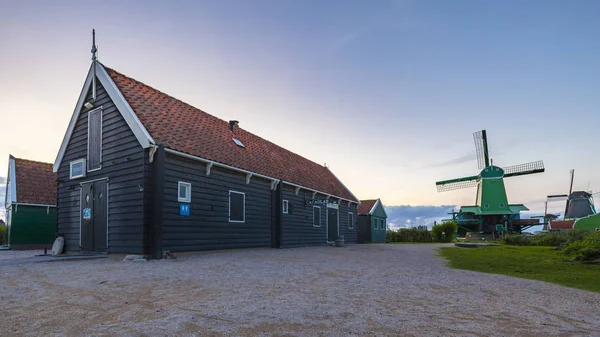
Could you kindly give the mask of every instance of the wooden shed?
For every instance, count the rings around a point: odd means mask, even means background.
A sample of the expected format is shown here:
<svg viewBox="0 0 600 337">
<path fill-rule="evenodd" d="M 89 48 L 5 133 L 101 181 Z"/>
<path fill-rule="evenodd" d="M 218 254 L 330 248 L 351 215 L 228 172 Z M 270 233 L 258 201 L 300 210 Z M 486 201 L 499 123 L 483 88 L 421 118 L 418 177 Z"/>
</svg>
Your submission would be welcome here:
<svg viewBox="0 0 600 337">
<path fill-rule="evenodd" d="M 58 233 L 64 237 L 66 250 L 144 254 L 159 258 L 167 252 L 256 247 L 288 247 L 333 243 L 337 236 L 344 236 L 347 243 L 357 242 L 356 219 L 358 200 L 329 169 L 244 130 L 237 121 L 224 121 L 97 62 L 92 62 L 54 166 L 54 171 L 58 173 Z"/>
<path fill-rule="evenodd" d="M 56 177 L 52 170 L 52 164 L 17 158 L 10 155 L 5 198 L 6 216 L 6 240 L 5 244 L 12 248 L 23 249 L 33 249 L 51 245 L 56 237 L 56 198 L 57 194 Z"/>
<path fill-rule="evenodd" d="M 358 219 L 359 237 L 358 241 L 361 243 L 374 242 L 386 242 L 387 222 L 387 215 L 380 199 L 372 199 L 370 200 L 361 200 L 358 209 Z"/>
</svg>

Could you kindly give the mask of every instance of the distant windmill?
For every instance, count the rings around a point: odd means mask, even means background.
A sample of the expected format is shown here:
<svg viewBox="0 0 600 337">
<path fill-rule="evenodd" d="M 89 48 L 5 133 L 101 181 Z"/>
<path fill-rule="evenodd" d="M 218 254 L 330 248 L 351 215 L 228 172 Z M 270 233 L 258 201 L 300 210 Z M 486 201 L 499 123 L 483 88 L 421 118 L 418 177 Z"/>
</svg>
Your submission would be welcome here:
<svg viewBox="0 0 600 337">
<path fill-rule="evenodd" d="M 511 177 L 545 172 L 542 160 L 503 168 L 493 165 L 488 151 L 486 130 L 474 133 L 474 137 L 478 166 L 480 173 L 476 175 L 436 182 L 438 192 L 442 192 L 478 186 L 474 206 L 462 206 L 460 210 L 459 225 L 462 221 L 464 225 L 470 225 L 472 229 L 482 232 L 492 232 L 496 230 L 498 225 L 503 225 L 504 229 L 518 231 L 524 227 L 540 223 L 537 219 L 520 220 L 520 211 L 529 210 L 522 204 L 509 204 L 503 179 Z"/>
<path fill-rule="evenodd" d="M 570 179 L 569 192 L 568 194 L 552 195 L 547 196 L 547 201 L 559 201 L 566 200 L 564 218 L 566 220 L 572 220 L 585 217 L 596 213 L 596 211 L 593 199 L 593 194 L 589 191 L 573 191 L 574 173 L 574 169 L 570 169 Z"/>
</svg>

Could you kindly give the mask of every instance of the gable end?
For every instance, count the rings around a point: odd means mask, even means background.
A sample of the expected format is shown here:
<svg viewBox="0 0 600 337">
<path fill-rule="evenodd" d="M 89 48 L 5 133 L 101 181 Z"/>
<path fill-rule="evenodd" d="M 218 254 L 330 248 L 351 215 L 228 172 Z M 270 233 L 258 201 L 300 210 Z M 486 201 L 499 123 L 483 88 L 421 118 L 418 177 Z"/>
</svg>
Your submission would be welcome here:
<svg viewBox="0 0 600 337">
<path fill-rule="evenodd" d="M 143 148 L 147 148 L 154 144 L 154 141 L 146 129 L 141 123 L 126 100 L 110 77 L 101 63 L 95 61 L 96 77 L 100 82 L 113 102 L 140 144 Z M 74 111 L 69 124 L 53 167 L 53 171 L 57 172 L 60 166 L 80 114 L 86 101 L 86 97 L 92 85 L 92 81 L 94 74 L 94 64 L 91 65 L 82 90 L 80 94 Z"/>
</svg>

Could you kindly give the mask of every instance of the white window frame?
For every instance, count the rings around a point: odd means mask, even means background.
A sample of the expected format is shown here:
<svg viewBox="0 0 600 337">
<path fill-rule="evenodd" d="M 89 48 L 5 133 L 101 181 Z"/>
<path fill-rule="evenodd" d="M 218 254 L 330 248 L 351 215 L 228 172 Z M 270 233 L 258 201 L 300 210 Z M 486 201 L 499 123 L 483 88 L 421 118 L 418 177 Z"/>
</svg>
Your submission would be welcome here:
<svg viewBox="0 0 600 337">
<path fill-rule="evenodd" d="M 378 230 L 379 228 L 379 223 L 377 218 L 372 218 L 372 222 L 374 223 L 374 227 L 373 228 L 374 230 Z"/>
<path fill-rule="evenodd" d="M 102 106 L 98 107 L 98 108 L 88 111 L 88 115 L 87 142 L 87 160 L 86 169 L 89 173 L 90 172 L 96 171 L 102 169 L 103 147 L 103 113 Z M 100 166 L 97 168 L 93 169 L 89 169 L 88 164 L 89 164 L 90 144 L 89 138 L 90 136 L 90 126 L 89 119 L 90 121 L 89 115 L 92 113 L 96 112 L 99 111 L 100 115 L 100 152 L 99 156 L 100 162 Z"/>
<path fill-rule="evenodd" d="M 348 229 L 354 229 L 354 214 L 352 212 L 348 212 Z"/>
<path fill-rule="evenodd" d="M 80 158 L 82 159 L 75 160 L 70 162 L 70 168 L 69 175 L 70 179 L 73 179 L 82 178 L 86 176 L 87 168 L 86 162 L 86 158 Z M 73 166 L 76 164 L 80 164 L 84 167 L 82 167 L 82 172 L 80 175 L 74 176 L 73 173 Z"/>
<path fill-rule="evenodd" d="M 232 223 L 245 223 L 246 218 L 245 215 L 245 193 L 243 192 L 231 190 L 229 190 L 229 206 L 228 204 L 229 222 Z M 232 193 L 241 194 L 243 195 L 243 220 L 231 220 L 231 195 Z"/>
<path fill-rule="evenodd" d="M 289 201 L 284 199 L 282 202 L 282 210 L 283 214 L 288 214 L 289 212 Z"/>
<path fill-rule="evenodd" d="M 313 227 L 321 227 L 322 220 L 322 216 L 321 211 L 322 211 L 320 206 L 313 206 L 312 215 L 313 218 L 312 223 Z M 317 208 L 319 213 L 319 220 L 320 220 L 318 225 L 315 225 L 314 209 Z"/>
<path fill-rule="evenodd" d="M 192 203 L 191 202 L 192 186 L 192 184 L 188 182 L 178 181 L 178 186 L 177 190 L 178 202 Z M 181 198 L 180 194 L 181 186 L 186 187 L 186 196 Z"/>
</svg>

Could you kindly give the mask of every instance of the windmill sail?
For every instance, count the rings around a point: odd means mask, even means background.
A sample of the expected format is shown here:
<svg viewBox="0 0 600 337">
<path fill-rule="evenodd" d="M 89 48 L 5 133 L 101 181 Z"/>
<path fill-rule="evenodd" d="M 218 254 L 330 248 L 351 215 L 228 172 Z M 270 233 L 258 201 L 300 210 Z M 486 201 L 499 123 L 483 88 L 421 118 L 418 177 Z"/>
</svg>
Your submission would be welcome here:
<svg viewBox="0 0 600 337">
<path fill-rule="evenodd" d="M 479 176 L 472 176 L 468 177 L 460 178 L 448 180 L 436 182 L 437 191 L 442 192 L 460 189 L 473 187 L 477 186 Z"/>
<path fill-rule="evenodd" d="M 504 172 L 504 177 L 510 177 L 524 175 L 544 172 L 545 170 L 544 166 L 543 161 L 536 161 L 528 163 L 516 165 L 503 168 Z"/>
<path fill-rule="evenodd" d="M 487 144 L 487 138 L 485 129 L 477 132 L 476 131 L 473 135 L 476 151 L 478 165 L 479 171 L 489 166 L 490 164 L 489 160 L 489 156 Z"/>
</svg>

